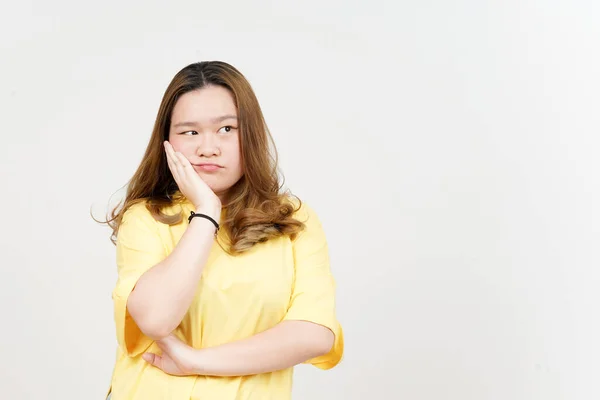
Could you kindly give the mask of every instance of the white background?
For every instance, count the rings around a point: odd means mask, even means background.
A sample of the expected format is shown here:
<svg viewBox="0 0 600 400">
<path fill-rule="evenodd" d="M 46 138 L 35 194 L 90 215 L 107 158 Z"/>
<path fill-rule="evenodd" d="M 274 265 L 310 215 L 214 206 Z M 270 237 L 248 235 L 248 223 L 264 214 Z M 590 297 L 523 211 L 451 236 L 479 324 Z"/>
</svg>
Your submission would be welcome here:
<svg viewBox="0 0 600 400">
<path fill-rule="evenodd" d="M 600 112 L 599 2 L 579 0 L 331 1 L 293 2 L 85 2 L 65 1 L 3 2 L 0 11 L 1 73 L 0 78 L 2 217 L 0 398 L 12 399 L 101 399 L 108 386 L 116 350 L 111 294 L 116 277 L 114 250 L 107 227 L 95 223 L 88 213 L 102 217 L 141 161 L 163 93 L 174 74 L 190 62 L 223 59 L 240 69 L 253 85 L 277 144 L 287 187 L 316 209 L 325 226 L 338 285 L 338 313 L 346 333 L 345 361 L 330 372 L 303 365 L 296 370 L 294 399 L 526 400 L 599 399 L 599 300 Z"/>
</svg>

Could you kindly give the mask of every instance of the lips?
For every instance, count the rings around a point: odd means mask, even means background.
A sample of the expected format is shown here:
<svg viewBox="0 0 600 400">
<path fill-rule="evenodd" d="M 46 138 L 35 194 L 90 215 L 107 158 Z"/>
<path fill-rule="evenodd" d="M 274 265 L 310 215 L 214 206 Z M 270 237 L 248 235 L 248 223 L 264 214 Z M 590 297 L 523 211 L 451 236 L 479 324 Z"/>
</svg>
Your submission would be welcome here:
<svg viewBox="0 0 600 400">
<path fill-rule="evenodd" d="M 212 172 L 212 171 L 216 171 L 222 168 L 223 167 L 217 164 L 204 163 L 202 164 L 194 164 L 194 167 L 203 171 Z"/>
</svg>

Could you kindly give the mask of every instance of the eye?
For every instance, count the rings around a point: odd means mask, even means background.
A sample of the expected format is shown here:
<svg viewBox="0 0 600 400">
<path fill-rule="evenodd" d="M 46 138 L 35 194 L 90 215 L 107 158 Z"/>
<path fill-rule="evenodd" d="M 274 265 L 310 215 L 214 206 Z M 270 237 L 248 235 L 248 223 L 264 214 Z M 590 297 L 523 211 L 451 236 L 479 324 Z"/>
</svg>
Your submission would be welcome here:
<svg viewBox="0 0 600 400">
<path fill-rule="evenodd" d="M 232 126 L 223 126 L 219 131 L 219 132 L 224 133 L 228 133 L 232 131 L 238 128 L 236 128 Z"/>
<path fill-rule="evenodd" d="M 199 134 L 195 131 L 187 131 L 179 133 L 182 135 L 188 135 L 188 134 L 192 135 L 196 135 Z"/>
</svg>

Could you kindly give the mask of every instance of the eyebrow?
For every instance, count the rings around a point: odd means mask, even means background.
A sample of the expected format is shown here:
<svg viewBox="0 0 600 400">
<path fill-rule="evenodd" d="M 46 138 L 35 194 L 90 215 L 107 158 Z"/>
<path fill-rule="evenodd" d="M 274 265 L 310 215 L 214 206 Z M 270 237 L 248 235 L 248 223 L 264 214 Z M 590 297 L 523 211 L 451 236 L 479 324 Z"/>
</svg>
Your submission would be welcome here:
<svg viewBox="0 0 600 400">
<path fill-rule="evenodd" d="M 232 119 L 237 121 L 237 116 L 235 115 L 222 115 L 224 116 L 217 117 L 210 120 L 210 122 L 214 124 L 227 120 Z M 182 127 L 186 126 L 191 127 L 201 125 L 199 122 L 189 121 L 185 121 L 183 122 L 179 122 L 173 125 L 173 128 Z"/>
</svg>

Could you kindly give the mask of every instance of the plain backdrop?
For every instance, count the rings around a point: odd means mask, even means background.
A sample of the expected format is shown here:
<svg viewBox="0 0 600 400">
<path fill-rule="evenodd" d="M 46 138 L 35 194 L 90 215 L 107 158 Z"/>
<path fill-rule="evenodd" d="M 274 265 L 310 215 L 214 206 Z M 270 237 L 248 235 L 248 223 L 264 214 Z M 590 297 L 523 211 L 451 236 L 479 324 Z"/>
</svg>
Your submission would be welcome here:
<svg viewBox="0 0 600 400">
<path fill-rule="evenodd" d="M 3 1 L 0 11 L 0 78 L 2 217 L 0 398 L 5 399 L 101 399 L 108 387 L 116 350 L 111 294 L 116 278 L 115 252 L 107 227 L 94 222 L 88 213 L 103 217 L 141 161 L 164 90 L 175 73 L 192 62 L 223 59 L 240 69 L 253 86 L 279 150 L 286 186 L 315 209 L 323 221 L 330 246 L 332 269 L 338 284 L 338 314 L 347 335 L 344 361 L 330 372 L 303 365 L 295 370 L 294 399 L 527 400 L 585 400 L 600 398 L 599 302 L 600 94 L 600 2 L 589 0 L 479 0 L 243 2 L 193 1 L 82 2 Z"/>
</svg>

